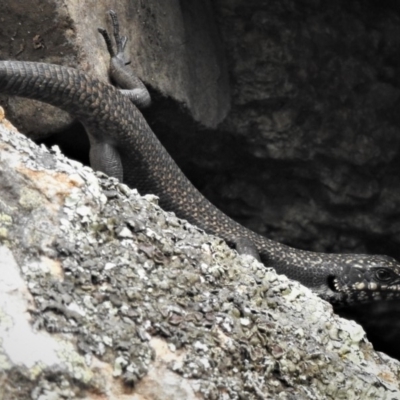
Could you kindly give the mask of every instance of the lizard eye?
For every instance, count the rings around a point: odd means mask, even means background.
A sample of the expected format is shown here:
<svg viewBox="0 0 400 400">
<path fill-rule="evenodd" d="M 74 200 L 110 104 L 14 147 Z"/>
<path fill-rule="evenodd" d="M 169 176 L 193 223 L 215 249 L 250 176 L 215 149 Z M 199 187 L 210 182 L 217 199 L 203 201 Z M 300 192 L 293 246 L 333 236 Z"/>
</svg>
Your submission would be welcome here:
<svg viewBox="0 0 400 400">
<path fill-rule="evenodd" d="M 377 280 L 386 282 L 392 278 L 392 276 L 391 272 L 386 269 L 382 268 L 375 270 L 375 276 Z"/>
</svg>

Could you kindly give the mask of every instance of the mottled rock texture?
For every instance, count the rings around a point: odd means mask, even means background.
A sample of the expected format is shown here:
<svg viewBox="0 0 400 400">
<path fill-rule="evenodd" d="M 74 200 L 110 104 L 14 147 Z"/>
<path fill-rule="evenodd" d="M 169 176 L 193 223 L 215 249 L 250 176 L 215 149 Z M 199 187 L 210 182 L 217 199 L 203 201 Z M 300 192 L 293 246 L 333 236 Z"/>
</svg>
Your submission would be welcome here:
<svg viewBox="0 0 400 400">
<path fill-rule="evenodd" d="M 243 224 L 271 238 L 298 247 L 319 251 L 381 253 L 400 258 L 400 206 L 399 110 L 400 103 L 399 66 L 400 27 L 399 6 L 393 1 L 362 0 L 325 2 L 317 0 L 232 0 L 200 1 L 156 0 L 102 1 L 2 0 L 0 4 L 0 58 L 50 62 L 82 68 L 107 81 L 108 54 L 96 27 L 108 25 L 106 11 L 112 7 L 119 13 L 122 31 L 129 37 L 129 50 L 133 66 L 153 92 L 153 107 L 145 113 L 153 129 L 192 181 L 220 208 Z M 397 326 L 400 304 L 391 303 L 359 307 L 342 313 L 362 321 L 379 348 L 399 357 Z M 2 100 L 12 119 L 24 132 L 39 137 L 71 126 L 70 116 L 45 106 L 10 98 Z M 69 155 L 86 161 L 88 150 L 81 127 L 73 125 L 61 140 Z"/>
<path fill-rule="evenodd" d="M 0 127 L 0 282 L 0 396 L 6 400 L 37 399 L 195 399 L 399 399 L 400 363 L 372 350 L 361 327 L 332 313 L 332 308 L 305 288 L 266 268 L 251 257 L 239 256 L 216 237 L 209 236 L 158 207 L 154 196 L 142 197 L 122 184 L 67 159 L 54 150 L 50 152 L 17 133 L 4 118 Z"/>
</svg>

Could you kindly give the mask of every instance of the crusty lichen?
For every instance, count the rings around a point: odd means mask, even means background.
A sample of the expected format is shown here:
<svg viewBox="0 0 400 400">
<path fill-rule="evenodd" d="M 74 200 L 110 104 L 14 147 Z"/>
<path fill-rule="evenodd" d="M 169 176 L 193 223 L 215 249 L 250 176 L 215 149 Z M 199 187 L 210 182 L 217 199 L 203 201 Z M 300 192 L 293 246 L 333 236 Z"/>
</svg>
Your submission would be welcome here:
<svg viewBox="0 0 400 400">
<path fill-rule="evenodd" d="M 154 384 L 154 375 L 161 383 L 167 374 L 176 378 L 175 399 L 194 398 L 195 394 L 206 399 L 258 399 L 281 398 L 312 399 L 380 399 L 400 397 L 398 386 L 399 362 L 392 361 L 385 366 L 373 351 L 361 328 L 354 323 L 336 317 L 328 304 L 320 300 L 307 289 L 265 267 L 250 257 L 239 256 L 220 239 L 206 235 L 198 229 L 159 208 L 154 196 L 142 196 L 118 182 L 67 160 L 56 151 L 54 165 L 58 175 L 74 173 L 74 181 L 82 183 L 65 187 L 65 200 L 58 206 L 46 207 L 48 200 L 19 207 L 12 216 L 13 225 L 8 226 L 9 245 L 34 300 L 31 310 L 33 326 L 36 330 L 51 332 L 57 343 L 72 342 L 76 349 L 63 344 L 63 351 L 56 351 L 61 368 L 55 372 L 71 398 L 77 398 L 84 392 L 99 392 L 108 397 L 120 383 L 150 397 L 155 387 L 167 391 L 167 386 Z M 11 145 L 4 148 L 4 159 L 29 160 L 29 168 L 45 170 L 41 161 L 47 150 L 38 148 L 16 133 L 11 139 L 2 127 L 0 137 Z M 54 380 L 47 381 L 46 375 L 53 367 L 43 363 L 43 370 L 31 381 L 38 394 L 47 383 L 54 390 Z M 62 273 L 55 273 L 47 259 L 61 261 Z M 25 173 L 23 181 L 25 191 L 18 191 L 18 176 L 14 175 L 17 195 L 30 189 Z M 166 344 L 168 351 L 155 344 L 157 338 Z M 81 390 L 75 390 L 75 382 L 82 383 Z M 20 226 L 23 221 L 33 222 L 28 226 Z M 43 155 L 34 159 L 31 153 Z M 1 200 L 12 202 L 12 197 Z M 30 246 L 19 246 L 25 241 Z"/>
</svg>

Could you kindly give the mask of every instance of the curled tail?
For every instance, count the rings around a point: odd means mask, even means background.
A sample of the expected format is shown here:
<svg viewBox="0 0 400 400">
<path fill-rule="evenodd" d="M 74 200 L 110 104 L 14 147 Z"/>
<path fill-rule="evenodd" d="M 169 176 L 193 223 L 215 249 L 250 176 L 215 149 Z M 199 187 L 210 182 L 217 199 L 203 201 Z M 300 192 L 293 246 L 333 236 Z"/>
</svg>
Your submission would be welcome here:
<svg viewBox="0 0 400 400">
<path fill-rule="evenodd" d="M 101 82 L 96 78 L 75 69 L 52 64 L 31 62 L 7 61 L 0 61 L 0 92 L 7 94 L 38 100 L 58 107 L 72 114 L 84 123 L 92 121 L 100 114 L 102 118 L 110 115 L 99 110 L 109 107 L 131 107 L 130 102 L 123 97 L 114 87 Z"/>
</svg>

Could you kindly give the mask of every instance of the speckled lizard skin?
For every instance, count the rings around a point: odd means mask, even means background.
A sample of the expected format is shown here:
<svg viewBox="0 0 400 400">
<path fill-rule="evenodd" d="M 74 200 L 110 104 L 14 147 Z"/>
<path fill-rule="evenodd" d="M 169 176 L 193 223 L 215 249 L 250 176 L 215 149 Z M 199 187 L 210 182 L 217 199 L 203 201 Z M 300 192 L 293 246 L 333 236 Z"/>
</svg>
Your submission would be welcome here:
<svg viewBox="0 0 400 400">
<path fill-rule="evenodd" d="M 188 180 L 158 140 L 135 105 L 146 105 L 150 102 L 144 87 L 132 73 L 123 55 L 127 38 L 119 36 L 118 22 L 115 13 L 110 12 L 113 21 L 114 35 L 117 45 L 117 53 L 113 51 L 111 40 L 104 29 L 98 29 L 104 37 L 111 56 L 110 74 L 122 91 L 78 70 L 50 64 L 28 62 L 0 61 L 0 92 L 39 100 L 56 106 L 70 113 L 83 124 L 89 136 L 91 145 L 90 157 L 93 168 L 117 177 L 143 194 L 153 193 L 160 197 L 160 205 L 210 233 L 221 237 L 233 246 L 238 241 L 244 240 L 254 244 L 264 264 L 310 288 L 323 298 L 335 304 L 342 304 L 398 297 L 400 293 L 400 264 L 393 259 L 383 256 L 316 253 L 294 249 L 261 236 L 235 222 L 210 203 Z"/>
</svg>

